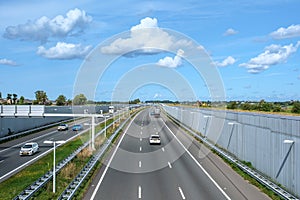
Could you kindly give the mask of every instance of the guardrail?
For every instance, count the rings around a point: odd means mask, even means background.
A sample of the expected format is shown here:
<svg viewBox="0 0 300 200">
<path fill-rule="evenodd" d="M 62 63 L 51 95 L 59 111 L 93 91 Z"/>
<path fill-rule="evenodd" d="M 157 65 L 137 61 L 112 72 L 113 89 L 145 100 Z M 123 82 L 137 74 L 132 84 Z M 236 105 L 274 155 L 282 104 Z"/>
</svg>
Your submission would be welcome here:
<svg viewBox="0 0 300 200">
<path fill-rule="evenodd" d="M 35 193 L 40 189 L 48 182 L 52 179 L 53 175 L 52 169 L 51 171 L 49 171 L 32 184 L 29 186 L 18 195 L 12 200 L 27 200 L 32 197 L 34 193 Z M 56 174 L 65 166 L 79 153 L 85 148 L 89 145 L 90 141 L 85 143 L 76 150 L 65 159 L 59 163 L 57 164 L 55 172 Z M 112 126 L 114 125 L 112 124 L 118 121 L 118 119 L 115 120 L 115 121 L 110 124 L 106 126 L 106 130 L 107 129 Z M 96 137 L 105 132 L 105 129 L 103 129 L 98 133 L 97 132 Z M 110 119 L 112 118 L 107 118 L 107 120 Z"/>
<path fill-rule="evenodd" d="M 195 137 L 197 138 L 206 145 L 223 157 L 234 164 L 246 173 L 265 186 L 270 189 L 281 197 L 288 200 L 299 200 L 299 199 L 290 193 L 273 182 L 257 171 L 247 166 L 242 163 L 237 159 L 227 154 L 227 153 L 208 141 L 206 138 L 201 136 L 195 132 L 189 127 L 179 121 L 165 111 L 165 112 L 169 118 L 177 123 L 179 123 L 181 127 L 185 129 Z"/>
<path fill-rule="evenodd" d="M 122 128 L 123 128 L 130 118 L 127 118 L 118 128 L 114 133 L 106 142 L 101 148 L 97 154 L 90 159 L 90 160 L 80 172 L 76 177 L 63 192 L 58 199 L 59 200 L 70 200 L 74 195 L 78 189 L 90 172 L 97 162 L 103 155 L 104 154 L 111 143 L 111 142 L 116 136 Z"/>
</svg>

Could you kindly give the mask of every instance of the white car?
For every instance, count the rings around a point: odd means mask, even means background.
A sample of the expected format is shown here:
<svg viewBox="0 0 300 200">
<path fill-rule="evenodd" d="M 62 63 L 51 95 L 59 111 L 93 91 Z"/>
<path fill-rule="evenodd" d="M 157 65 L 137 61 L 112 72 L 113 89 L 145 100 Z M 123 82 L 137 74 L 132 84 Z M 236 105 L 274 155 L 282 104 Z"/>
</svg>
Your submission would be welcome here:
<svg viewBox="0 0 300 200">
<path fill-rule="evenodd" d="M 68 124 L 60 124 L 57 129 L 59 130 L 57 131 L 63 131 L 68 130 L 69 126 L 68 128 Z"/>
<path fill-rule="evenodd" d="M 150 146 L 152 144 L 161 144 L 161 140 L 159 135 L 151 135 L 149 139 Z"/>
<path fill-rule="evenodd" d="M 31 143 L 26 143 L 22 146 L 19 154 L 22 156 L 23 155 L 32 155 L 37 152 L 38 152 L 39 148 L 38 144 L 35 142 L 29 142 Z"/>
</svg>

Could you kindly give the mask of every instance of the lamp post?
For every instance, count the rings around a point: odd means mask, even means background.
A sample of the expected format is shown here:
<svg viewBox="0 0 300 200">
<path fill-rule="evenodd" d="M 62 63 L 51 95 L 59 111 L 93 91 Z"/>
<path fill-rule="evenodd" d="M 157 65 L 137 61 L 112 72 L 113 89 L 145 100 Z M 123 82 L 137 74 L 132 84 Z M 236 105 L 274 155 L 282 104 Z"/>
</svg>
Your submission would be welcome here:
<svg viewBox="0 0 300 200">
<path fill-rule="evenodd" d="M 105 129 L 104 135 L 105 133 L 105 137 L 106 139 L 107 132 L 106 128 L 107 124 L 106 126 L 106 121 L 107 119 L 106 118 L 110 116 L 103 115 L 104 119 Z"/>
<path fill-rule="evenodd" d="M 55 154 L 56 144 L 62 144 L 66 142 L 67 141 L 60 140 L 62 141 L 53 141 L 47 140 L 43 142 L 46 144 L 53 144 L 53 151 L 54 155 L 53 162 L 53 193 L 55 193 L 55 190 L 56 186 L 55 188 L 56 174 L 56 170 L 55 165 L 56 167 L 55 160 L 56 159 Z"/>
<path fill-rule="evenodd" d="M 85 126 L 89 126 L 90 128 L 89 133 L 91 140 L 89 144 L 89 146 L 90 150 L 94 150 L 94 143 L 93 128 L 94 128 L 92 124 L 93 123 L 84 123 Z"/>
</svg>

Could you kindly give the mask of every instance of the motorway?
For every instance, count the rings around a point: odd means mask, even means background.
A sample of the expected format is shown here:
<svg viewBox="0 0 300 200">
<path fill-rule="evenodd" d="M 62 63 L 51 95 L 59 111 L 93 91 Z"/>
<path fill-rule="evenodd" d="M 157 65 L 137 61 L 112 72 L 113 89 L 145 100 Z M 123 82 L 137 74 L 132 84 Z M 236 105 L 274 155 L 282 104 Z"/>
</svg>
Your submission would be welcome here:
<svg viewBox="0 0 300 200">
<path fill-rule="evenodd" d="M 191 199 L 195 200 L 204 199 L 269 199 L 266 195 L 262 193 L 255 187 L 251 185 L 237 174 L 225 163 L 218 157 L 175 125 L 164 116 L 157 118 L 151 115 L 151 109 L 146 109 L 138 114 L 131 122 L 110 153 L 104 160 L 104 164 L 97 174 L 84 198 L 86 200 L 90 199 L 105 200 L 130 200 L 137 199 L 162 200 Z M 159 134 L 161 138 L 161 145 L 150 145 L 148 139 L 151 134 Z"/>
<path fill-rule="evenodd" d="M 72 131 L 72 125 L 76 122 L 71 122 L 73 123 L 69 123 L 69 130 L 65 131 L 57 131 L 57 127 L 55 127 L 32 134 L 4 143 L 0 144 L 0 182 L 5 180 L 41 157 L 53 149 L 53 145 L 49 144 L 42 143 L 46 140 L 67 140 L 84 131 L 87 127 L 83 126 L 83 130 L 76 132 Z M 39 145 L 39 152 L 31 156 L 19 156 L 19 153 L 21 146 L 28 142 L 37 142 Z M 82 124 L 86 122 L 90 121 L 90 119 L 82 119 L 78 121 L 77 120 L 76 125 L 78 123 Z"/>
</svg>

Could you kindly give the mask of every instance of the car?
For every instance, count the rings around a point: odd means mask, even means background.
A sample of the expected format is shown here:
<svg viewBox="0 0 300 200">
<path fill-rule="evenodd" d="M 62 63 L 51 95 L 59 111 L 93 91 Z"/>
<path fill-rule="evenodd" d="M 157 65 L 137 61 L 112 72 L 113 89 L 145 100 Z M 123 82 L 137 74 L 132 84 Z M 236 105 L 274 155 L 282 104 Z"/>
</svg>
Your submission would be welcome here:
<svg viewBox="0 0 300 200">
<path fill-rule="evenodd" d="M 161 144 L 161 140 L 159 135 L 157 134 L 153 135 L 151 135 L 149 139 L 149 143 L 150 145 L 153 144 Z"/>
<path fill-rule="evenodd" d="M 57 129 L 59 131 L 63 131 L 68 130 L 69 126 L 68 128 L 68 124 L 60 124 Z"/>
<path fill-rule="evenodd" d="M 72 128 L 73 131 L 78 131 L 82 129 L 84 127 L 80 124 L 75 124 Z"/>
<path fill-rule="evenodd" d="M 39 147 L 37 143 L 35 142 L 29 142 L 31 143 L 26 143 L 22 146 L 19 154 L 21 155 L 19 156 L 26 155 L 33 155 L 35 153 L 39 151 Z"/>
</svg>

